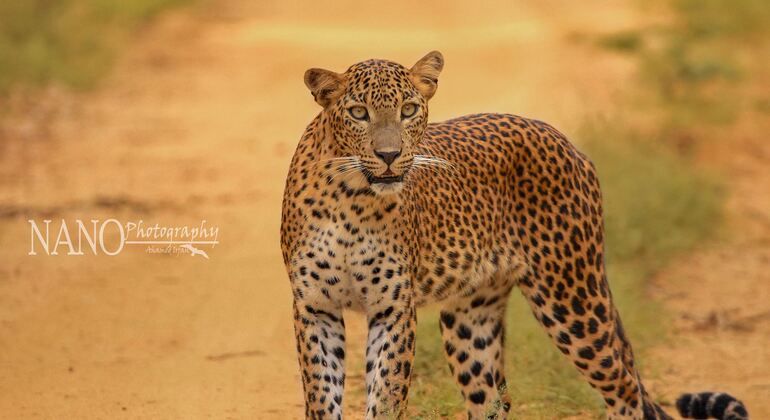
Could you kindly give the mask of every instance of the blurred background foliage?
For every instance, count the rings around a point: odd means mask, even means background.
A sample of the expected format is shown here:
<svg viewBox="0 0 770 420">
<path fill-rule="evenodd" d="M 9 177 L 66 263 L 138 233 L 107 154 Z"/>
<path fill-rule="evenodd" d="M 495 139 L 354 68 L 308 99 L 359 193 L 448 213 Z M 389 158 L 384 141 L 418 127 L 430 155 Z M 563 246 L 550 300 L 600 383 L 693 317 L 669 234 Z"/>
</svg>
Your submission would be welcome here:
<svg viewBox="0 0 770 420">
<path fill-rule="evenodd" d="M 190 0 L 140 0 L 124 1 L 102 0 L 24 0 L 0 2 L 0 95 L 7 93 L 11 87 L 38 87 L 51 83 L 58 83 L 73 88 L 79 89 L 92 87 L 108 70 L 118 48 L 125 42 L 127 36 L 160 12 L 170 7 L 190 2 Z"/>
<path fill-rule="evenodd" d="M 661 114 L 668 113 L 662 128 L 676 130 L 705 123 L 732 123 L 741 107 L 750 106 L 764 108 L 766 98 L 749 104 L 741 102 L 752 97 L 744 94 L 749 83 L 741 83 L 761 73 L 759 67 L 764 65 L 770 44 L 767 37 L 770 18 L 770 5 L 764 0 L 740 0 L 728 2 L 716 0 L 671 0 L 669 5 L 675 16 L 670 24 L 607 35 L 597 40 L 600 46 L 636 55 L 639 60 L 641 80 L 657 101 L 655 105 L 665 108 Z"/>
</svg>

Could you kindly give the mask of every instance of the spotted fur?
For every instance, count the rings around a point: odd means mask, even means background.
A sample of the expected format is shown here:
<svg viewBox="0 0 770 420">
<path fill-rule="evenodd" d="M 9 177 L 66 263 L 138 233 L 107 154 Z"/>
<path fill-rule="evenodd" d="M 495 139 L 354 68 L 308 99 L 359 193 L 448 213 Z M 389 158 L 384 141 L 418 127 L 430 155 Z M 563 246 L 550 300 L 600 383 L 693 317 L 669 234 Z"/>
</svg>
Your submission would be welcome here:
<svg viewBox="0 0 770 420">
<path fill-rule="evenodd" d="M 387 60 L 371 60 L 356 64 L 341 74 L 319 69 L 308 70 L 304 81 L 323 110 L 311 123 L 299 142 L 286 182 L 282 219 L 282 249 L 293 292 L 295 328 L 307 418 L 341 418 L 345 370 L 345 331 L 342 311 L 348 307 L 365 313 L 369 329 L 366 353 L 366 418 L 404 416 L 412 373 L 415 347 L 416 307 L 435 302 L 442 305 L 440 325 L 447 361 L 462 393 L 469 418 L 506 418 L 511 408 L 505 385 L 503 348 L 505 306 L 511 289 L 518 285 L 542 326 L 565 356 L 603 397 L 609 419 L 670 419 L 645 391 L 607 283 L 601 195 L 594 165 L 557 130 L 540 121 L 504 114 L 477 114 L 428 125 L 428 101 L 435 93 L 444 57 L 433 51 L 409 69 Z"/>
</svg>

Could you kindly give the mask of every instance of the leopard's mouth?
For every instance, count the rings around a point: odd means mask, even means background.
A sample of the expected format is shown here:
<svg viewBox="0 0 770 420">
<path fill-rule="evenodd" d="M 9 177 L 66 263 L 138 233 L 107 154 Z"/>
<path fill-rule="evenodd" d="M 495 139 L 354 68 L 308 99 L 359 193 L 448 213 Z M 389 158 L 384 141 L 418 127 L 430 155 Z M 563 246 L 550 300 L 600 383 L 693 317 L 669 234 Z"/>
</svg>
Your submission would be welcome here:
<svg viewBox="0 0 770 420">
<path fill-rule="evenodd" d="M 367 173 L 367 179 L 370 184 L 390 184 L 402 182 L 404 177 L 403 175 L 384 176 L 378 177 Z"/>
</svg>

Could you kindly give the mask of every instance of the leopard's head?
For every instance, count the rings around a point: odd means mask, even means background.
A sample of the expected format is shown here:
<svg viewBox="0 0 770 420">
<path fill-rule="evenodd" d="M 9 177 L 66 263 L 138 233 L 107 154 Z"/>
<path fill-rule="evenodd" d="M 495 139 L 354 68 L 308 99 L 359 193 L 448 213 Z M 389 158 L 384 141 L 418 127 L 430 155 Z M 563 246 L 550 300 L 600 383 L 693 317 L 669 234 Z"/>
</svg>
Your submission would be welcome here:
<svg viewBox="0 0 770 420">
<path fill-rule="evenodd" d="M 325 117 L 330 129 L 330 140 L 334 142 L 335 158 L 331 165 L 335 172 L 361 178 L 376 194 L 392 194 L 401 191 L 405 176 L 416 161 L 415 151 L 422 139 L 428 122 L 428 101 L 436 92 L 439 75 L 445 63 L 440 52 L 434 51 L 429 53 L 410 68 L 390 61 L 374 59 L 355 64 L 342 74 L 315 68 L 307 70 L 304 79 L 314 98 L 324 109 Z"/>
</svg>

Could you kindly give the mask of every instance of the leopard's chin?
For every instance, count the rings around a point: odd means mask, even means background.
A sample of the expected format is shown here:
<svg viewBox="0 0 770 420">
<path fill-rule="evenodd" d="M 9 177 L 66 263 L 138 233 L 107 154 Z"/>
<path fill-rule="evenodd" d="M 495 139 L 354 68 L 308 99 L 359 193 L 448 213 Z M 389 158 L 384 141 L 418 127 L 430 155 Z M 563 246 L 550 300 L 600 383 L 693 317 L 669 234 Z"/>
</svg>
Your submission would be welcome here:
<svg viewBox="0 0 770 420">
<path fill-rule="evenodd" d="M 403 181 L 395 181 L 397 182 L 379 183 L 375 182 L 370 184 L 370 189 L 376 194 L 382 196 L 392 195 L 400 193 L 403 189 Z"/>
</svg>

